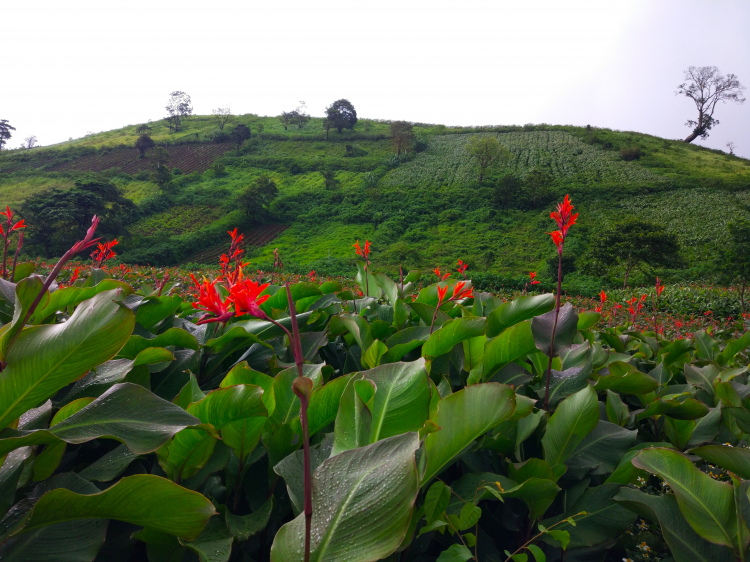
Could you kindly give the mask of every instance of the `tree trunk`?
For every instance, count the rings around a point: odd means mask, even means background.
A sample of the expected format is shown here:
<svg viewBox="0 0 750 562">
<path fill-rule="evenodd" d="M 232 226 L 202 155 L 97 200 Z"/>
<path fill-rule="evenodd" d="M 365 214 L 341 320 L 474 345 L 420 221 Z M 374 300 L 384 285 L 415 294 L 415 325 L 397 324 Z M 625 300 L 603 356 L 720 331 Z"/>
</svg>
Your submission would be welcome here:
<svg viewBox="0 0 750 562">
<path fill-rule="evenodd" d="M 700 134 L 698 130 L 695 130 L 683 141 L 687 143 L 692 143 L 699 135 Z"/>
</svg>

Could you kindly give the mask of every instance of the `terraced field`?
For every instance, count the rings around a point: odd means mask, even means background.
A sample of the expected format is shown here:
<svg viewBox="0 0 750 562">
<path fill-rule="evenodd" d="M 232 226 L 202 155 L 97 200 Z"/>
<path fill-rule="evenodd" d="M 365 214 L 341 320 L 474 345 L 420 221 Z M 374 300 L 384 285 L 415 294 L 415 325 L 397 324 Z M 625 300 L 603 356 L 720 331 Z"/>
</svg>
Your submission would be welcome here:
<svg viewBox="0 0 750 562">
<path fill-rule="evenodd" d="M 535 168 L 543 170 L 562 180 L 586 184 L 604 182 L 634 183 L 663 181 L 663 176 L 659 176 L 634 162 L 623 162 L 617 153 L 596 148 L 563 131 L 531 131 L 533 132 L 480 133 L 481 136 L 494 136 L 512 155 L 504 170 L 522 177 Z M 382 181 L 385 187 L 405 186 L 410 187 L 437 185 L 457 185 L 476 180 L 476 167 L 466 153 L 466 144 L 473 134 L 436 135 L 431 139 L 428 149 L 412 161 L 403 165 L 387 174 Z"/>
</svg>

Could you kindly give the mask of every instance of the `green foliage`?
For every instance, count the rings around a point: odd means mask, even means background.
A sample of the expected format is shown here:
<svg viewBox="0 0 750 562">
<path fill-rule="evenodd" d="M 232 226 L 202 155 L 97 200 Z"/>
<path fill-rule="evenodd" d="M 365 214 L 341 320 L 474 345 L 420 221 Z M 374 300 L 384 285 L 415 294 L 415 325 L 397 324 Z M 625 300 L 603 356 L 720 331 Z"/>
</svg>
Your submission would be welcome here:
<svg viewBox="0 0 750 562">
<path fill-rule="evenodd" d="M 313 486 L 311 560 L 461 560 L 480 559 L 553 561 L 591 556 L 627 559 L 642 543 L 676 559 L 721 561 L 742 556 L 750 541 L 748 506 L 748 356 L 750 337 L 730 330 L 680 340 L 619 326 L 602 327 L 600 315 L 563 306 L 554 336 L 550 410 L 540 409 L 553 325 L 552 295 L 527 295 L 508 301 L 477 291 L 474 300 L 444 303 L 429 334 L 438 292 L 433 278 L 410 273 L 402 285 L 370 269 L 370 296 L 357 298 L 337 284 L 297 283 L 291 286 L 310 389 L 308 413 Z M 243 316 L 203 327 L 194 324 L 201 313 L 168 290 L 158 297 L 146 286 L 137 291 L 96 271 L 87 280 L 44 296 L 26 326 L 12 321 L 0 333 L 0 349 L 6 350 L 0 385 L 4 429 L 0 433 L 0 505 L 4 511 L 2 557 L 11 560 L 56 556 L 67 539 L 89 561 L 117 549 L 123 560 L 164 556 L 230 560 L 253 547 L 256 559 L 302 560 L 305 531 L 301 403 L 293 388 L 298 376 L 286 333 L 268 321 Z M 20 317 L 38 293 L 40 282 L 31 276 L 1 293 L 2 307 Z M 278 322 L 290 327 L 286 290 L 271 285 L 262 308 Z"/>
</svg>

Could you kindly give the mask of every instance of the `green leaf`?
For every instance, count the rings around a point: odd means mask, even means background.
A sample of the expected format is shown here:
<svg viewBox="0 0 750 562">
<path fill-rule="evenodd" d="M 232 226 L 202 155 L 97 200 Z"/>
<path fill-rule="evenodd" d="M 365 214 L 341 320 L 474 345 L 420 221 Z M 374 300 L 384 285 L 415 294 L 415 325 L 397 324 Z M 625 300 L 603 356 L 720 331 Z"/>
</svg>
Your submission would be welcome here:
<svg viewBox="0 0 750 562">
<path fill-rule="evenodd" d="M 451 489 L 440 481 L 436 481 L 429 489 L 425 496 L 424 506 L 425 512 L 425 518 L 428 526 L 439 519 L 450 503 L 451 497 Z"/>
<path fill-rule="evenodd" d="M 687 398 L 682 401 L 674 399 L 667 399 L 657 398 L 649 404 L 646 409 L 636 415 L 636 419 L 640 420 L 650 416 L 661 415 L 666 415 L 678 420 L 693 420 L 701 418 L 708 414 L 709 410 L 708 406 L 693 398 Z"/>
<path fill-rule="evenodd" d="M 459 525 L 459 530 L 464 531 L 474 526 L 479 520 L 482 513 L 481 509 L 472 502 L 467 502 L 461 510 L 459 517 L 460 522 Z"/>
<path fill-rule="evenodd" d="M 537 350 L 532 332 L 530 320 L 517 324 L 504 331 L 497 337 L 487 342 L 483 358 L 484 366 L 483 380 L 487 380 L 504 366 L 516 360 L 524 358 Z"/>
<path fill-rule="evenodd" d="M 192 540 L 179 539 L 180 544 L 188 548 L 198 554 L 200 562 L 227 562 L 231 554 L 232 546 L 234 538 L 227 527 L 226 519 L 218 516 L 211 518 L 205 528 L 196 539 Z"/>
<path fill-rule="evenodd" d="M 579 313 L 577 328 L 579 330 L 586 330 L 593 327 L 598 323 L 601 318 L 601 314 L 597 312 L 591 311 L 587 311 L 585 312 Z"/>
<path fill-rule="evenodd" d="M 274 498 L 272 495 L 268 500 L 249 515 L 239 516 L 233 515 L 227 510 L 225 515 L 227 527 L 232 535 L 240 542 L 244 542 L 250 537 L 265 529 L 271 516 L 274 505 Z"/>
<path fill-rule="evenodd" d="M 339 560 L 375 561 L 387 557 L 399 547 L 407 531 L 418 490 L 418 478 L 414 456 L 419 444 L 417 433 L 408 433 L 383 440 L 365 447 L 344 452 L 323 462 L 313 474 L 313 507 L 310 561 Z M 303 560 L 305 525 L 304 513 L 280 528 L 271 547 L 271 562 L 293 562 Z"/>
<path fill-rule="evenodd" d="M 541 549 L 537 546 L 533 544 L 526 546 L 530 552 L 534 555 L 536 562 L 546 562 L 546 557 Z"/>
<path fill-rule="evenodd" d="M 473 558 L 473 555 L 469 549 L 462 544 L 453 544 L 439 555 L 437 562 L 465 562 Z"/>
<path fill-rule="evenodd" d="M 308 409 L 308 424 L 310 437 L 323 429 L 335 420 L 338 410 L 341 397 L 352 375 L 345 375 L 334 379 L 323 386 L 313 391 L 311 397 Z"/>
<path fill-rule="evenodd" d="M 485 383 L 471 386 L 454 393 L 440 401 L 436 415 L 432 420 L 442 430 L 429 434 L 425 439 L 425 452 L 427 456 L 427 463 L 422 482 L 427 483 L 430 478 L 438 473 L 470 444 L 513 414 L 515 407 L 515 395 L 511 387 L 494 383 Z"/>
<path fill-rule="evenodd" d="M 7 366 L 0 374 L 0 428 L 6 427 L 27 410 L 38 405 L 62 388 L 81 377 L 92 368 L 108 360 L 119 350 L 130 335 L 134 325 L 133 312 L 114 301 L 124 295 L 120 290 L 104 292 L 81 304 L 66 323 L 39 326 L 23 329 L 7 357 Z"/>
<path fill-rule="evenodd" d="M 435 312 L 435 306 L 421 302 L 406 303 L 419 317 L 425 324 L 428 329 L 432 322 Z M 435 318 L 434 327 L 437 328 L 450 319 L 450 317 L 443 310 L 439 310 Z"/>
<path fill-rule="evenodd" d="M 545 434 L 542 440 L 545 460 L 552 466 L 565 462 L 583 440 L 596 426 L 599 420 L 599 409 L 596 392 L 588 385 L 584 389 L 568 397 L 560 403 L 556 411 L 549 420 Z"/>
<path fill-rule="evenodd" d="M 518 297 L 507 303 L 503 304 L 490 313 L 487 317 L 487 337 L 492 338 L 496 337 L 509 327 L 553 310 L 555 306 L 555 296 L 550 293 L 539 295 Z"/>
<path fill-rule="evenodd" d="M 747 332 L 739 338 L 735 340 L 731 340 L 726 346 L 724 350 L 720 353 L 716 360 L 721 365 L 727 365 L 735 356 L 735 355 L 750 345 L 750 332 Z"/>
<path fill-rule="evenodd" d="M 171 346 L 185 348 L 195 350 L 199 349 L 199 344 L 195 336 L 183 329 L 177 328 L 171 328 L 151 339 L 136 335 L 132 335 L 118 353 L 116 357 L 121 358 L 133 359 L 143 350 L 150 347 L 164 347 Z"/>
<path fill-rule="evenodd" d="M 676 497 L 680 510 L 690 526 L 702 537 L 711 542 L 728 546 L 738 552 L 747 547 L 747 544 L 735 544 L 740 523 L 736 517 L 732 485 L 714 480 L 708 475 L 698 470 L 691 461 L 679 453 L 668 449 L 655 448 L 642 450 L 632 461 L 633 465 L 658 475 L 668 483 Z"/>
<path fill-rule="evenodd" d="M 690 527 L 680 511 L 676 498 L 673 494 L 657 495 L 651 495 L 632 488 L 623 487 L 613 499 L 642 517 L 659 524 L 663 535 L 675 562 L 733 562 L 734 558 L 728 549 L 708 542 L 699 535 Z"/>
<path fill-rule="evenodd" d="M 349 331 L 363 351 L 363 352 L 369 348 L 373 341 L 369 325 L 365 319 L 358 315 L 342 313 L 337 316 L 339 320 Z"/>
<path fill-rule="evenodd" d="M 399 289 L 395 282 L 389 277 L 381 273 L 376 273 L 374 276 L 378 285 L 386 296 L 391 304 L 394 305 L 398 299 Z"/>
<path fill-rule="evenodd" d="M 335 456 L 342 452 L 366 445 L 369 441 L 371 431 L 372 415 L 371 411 L 368 407 L 368 402 L 371 402 L 376 391 L 374 383 L 366 379 L 362 373 L 358 373 L 351 377 L 341 397 L 334 428 L 334 443 L 331 456 Z"/>
<path fill-rule="evenodd" d="M 132 287 L 128 284 L 124 282 L 111 279 L 106 279 L 97 284 L 96 286 L 87 288 L 71 287 L 60 289 L 49 294 L 49 299 L 44 306 L 37 307 L 29 323 L 32 324 L 39 324 L 57 311 L 63 311 L 68 307 L 77 305 L 87 300 L 104 291 L 120 289 L 125 295 L 130 295 L 134 292 Z"/>
<path fill-rule="evenodd" d="M 13 282 L 17 283 L 29 276 L 35 271 L 36 262 L 22 262 L 17 264 L 15 269 Z"/>
<path fill-rule="evenodd" d="M 546 535 L 547 535 L 559 542 L 563 550 L 566 550 L 568 545 L 570 541 L 570 535 L 567 531 L 551 530 L 545 530 Z"/>
<path fill-rule="evenodd" d="M 750 479 L 750 450 L 740 447 L 735 447 L 719 445 L 707 445 L 690 450 L 689 453 L 697 455 L 712 464 L 716 464 L 725 469 L 744 479 Z"/>
<path fill-rule="evenodd" d="M 374 368 L 380 365 L 381 358 L 387 353 L 388 349 L 384 343 L 376 339 L 371 344 L 362 357 L 362 365 L 369 368 Z"/>
<path fill-rule="evenodd" d="M 177 296 L 149 296 L 144 299 L 138 308 L 136 314 L 136 322 L 142 326 L 147 330 L 151 331 L 164 319 L 174 314 L 183 302 L 181 297 Z"/>
<path fill-rule="evenodd" d="M 155 529 L 171 535 L 182 537 L 190 540 L 198 537 L 212 515 L 216 513 L 211 502 L 199 493 L 187 490 L 163 478 L 151 475 L 137 475 L 124 478 L 102 492 L 88 495 L 81 495 L 65 489 L 56 489 L 46 493 L 35 504 L 23 529 L 26 532 L 52 524 L 75 520 L 96 518 L 115 519 Z"/>
<path fill-rule="evenodd" d="M 610 390 L 607 390 L 606 411 L 608 420 L 612 423 L 624 427 L 629 422 L 629 409 L 618 394 Z"/>
<path fill-rule="evenodd" d="M 573 345 L 573 340 L 578 331 L 578 316 L 573 307 L 570 303 L 567 303 L 560 308 L 555 331 L 553 356 L 556 356 Z M 553 310 L 531 319 L 531 329 L 537 349 L 549 356 L 550 352 L 553 330 L 555 326 L 555 311 Z"/>
<path fill-rule="evenodd" d="M 449 352 L 457 344 L 468 339 L 480 336 L 484 333 L 486 326 L 486 319 L 481 317 L 468 317 L 464 318 L 459 318 L 446 322 L 432 334 L 422 348 L 422 356 L 434 358 Z"/>
<path fill-rule="evenodd" d="M 580 466 L 595 469 L 589 474 L 599 476 L 611 473 L 616 469 L 621 459 L 635 444 L 638 432 L 624 429 L 619 426 L 606 421 L 600 420 L 594 429 L 588 434 L 574 451 L 566 463 L 572 466 Z"/>
<path fill-rule="evenodd" d="M 594 388 L 595 391 L 613 390 L 627 394 L 631 394 L 640 395 L 655 391 L 659 387 L 659 383 L 648 375 L 639 371 L 635 366 L 620 361 L 616 361 L 609 364 L 610 375 L 599 377 Z"/>
<path fill-rule="evenodd" d="M 249 384 L 261 387 L 263 390 L 262 401 L 271 417 L 275 409 L 276 405 L 274 389 L 274 378 L 249 368 L 245 360 L 232 368 L 227 374 L 221 382 L 219 386 L 223 388 L 240 384 Z"/>
<path fill-rule="evenodd" d="M 356 264 L 358 271 L 355 278 L 355 281 L 365 295 L 376 299 L 380 299 L 382 295 L 382 291 L 379 286 L 377 278 L 369 271 L 365 274 L 364 267 L 364 263 L 358 260 Z M 369 288 L 369 294 L 367 292 Z"/>
<path fill-rule="evenodd" d="M 699 359 L 714 361 L 719 354 L 719 343 L 708 335 L 705 330 L 701 330 L 694 333 L 696 349 L 696 354 Z"/>
<path fill-rule="evenodd" d="M 387 364 L 362 373 L 366 378 L 374 383 L 376 388 L 371 407 L 372 418 L 369 442 L 373 443 L 382 439 L 407 432 L 418 431 L 429 417 L 430 387 L 424 359 L 419 359 L 413 362 Z"/>
<path fill-rule="evenodd" d="M 552 479 L 540 478 L 534 476 L 527 479 L 518 485 L 497 493 L 503 497 L 519 498 L 525 502 L 529 509 L 530 519 L 535 520 L 544 514 L 553 502 L 561 488 Z"/>
<path fill-rule="evenodd" d="M 103 395 L 76 413 L 47 430 L 19 431 L 7 429 L 0 434 L 0 457 L 12 450 L 23 446 L 62 441 L 73 444 L 80 444 L 102 436 L 111 436 L 123 442 L 136 454 L 143 454 L 156 450 L 173 435 L 184 428 L 196 424 L 199 420 L 177 406 L 159 398 L 140 386 L 127 383 L 123 383 L 114 386 Z"/>
<path fill-rule="evenodd" d="M 108 482 L 120 476 L 130 464 L 140 456 L 132 452 L 124 444 L 117 447 L 81 471 L 79 475 L 89 481 L 95 481 Z"/>
</svg>

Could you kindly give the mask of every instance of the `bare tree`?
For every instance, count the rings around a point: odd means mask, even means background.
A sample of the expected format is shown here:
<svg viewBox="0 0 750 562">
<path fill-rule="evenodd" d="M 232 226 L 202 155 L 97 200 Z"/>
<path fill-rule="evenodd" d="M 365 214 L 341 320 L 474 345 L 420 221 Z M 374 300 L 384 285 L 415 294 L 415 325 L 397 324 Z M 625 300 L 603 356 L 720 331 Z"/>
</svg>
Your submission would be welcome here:
<svg viewBox="0 0 750 562">
<path fill-rule="evenodd" d="M 684 73 L 685 82 L 679 85 L 675 95 L 683 95 L 693 100 L 698 110 L 698 120 L 688 120 L 685 125 L 694 129 L 693 131 L 684 141 L 690 143 L 700 136 L 703 140 L 709 136 L 708 132 L 714 125 L 718 125 L 719 121 L 712 116 L 719 101 L 723 103 L 730 101 L 741 105 L 746 100 L 742 96 L 742 92 L 745 88 L 740 83 L 736 75 L 730 73 L 726 77 L 721 74 L 718 68 L 713 66 L 699 67 L 690 66 Z"/>
<path fill-rule="evenodd" d="M 36 136 L 32 135 L 24 138 L 24 142 L 22 146 L 22 148 L 27 149 L 31 149 L 38 145 L 38 140 Z"/>
<path fill-rule="evenodd" d="M 168 114 L 166 118 L 170 130 L 178 131 L 181 123 L 188 116 L 192 114 L 193 108 L 191 104 L 191 99 L 189 95 L 181 91 L 175 91 L 170 94 L 167 106 L 165 108 Z"/>
<path fill-rule="evenodd" d="M 231 113 L 231 105 L 227 105 L 213 110 L 212 109 L 212 113 L 216 119 L 219 125 L 219 129 L 223 131 L 224 127 L 227 123 L 232 114 Z"/>
<path fill-rule="evenodd" d="M 730 155 L 734 155 L 734 149 L 736 148 L 736 144 L 734 142 L 730 141 L 728 142 L 727 142 L 725 146 L 728 148 L 729 152 Z"/>
</svg>

